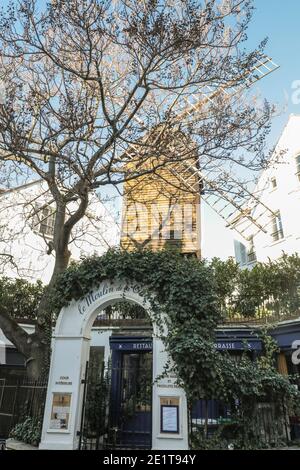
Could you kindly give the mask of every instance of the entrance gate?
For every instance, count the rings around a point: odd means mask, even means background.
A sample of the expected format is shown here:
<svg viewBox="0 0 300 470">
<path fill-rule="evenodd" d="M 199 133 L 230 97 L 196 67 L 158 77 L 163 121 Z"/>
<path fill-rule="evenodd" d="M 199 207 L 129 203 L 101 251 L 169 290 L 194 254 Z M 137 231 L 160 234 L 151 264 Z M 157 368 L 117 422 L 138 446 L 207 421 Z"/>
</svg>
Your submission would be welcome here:
<svg viewBox="0 0 300 470">
<path fill-rule="evenodd" d="M 85 386 L 85 397 L 83 402 L 82 421 L 79 443 L 79 449 L 151 449 L 152 441 L 152 384 L 153 380 L 152 361 L 152 339 L 143 338 L 133 341 L 133 339 L 119 341 L 113 338 L 111 342 L 112 350 L 112 363 L 105 366 L 104 362 L 100 369 L 98 364 L 91 365 L 87 370 L 87 378 Z"/>
<path fill-rule="evenodd" d="M 40 449 L 63 450 L 78 449 L 79 440 L 81 448 L 91 443 L 91 448 L 106 448 L 111 445 L 133 447 L 133 441 L 138 448 L 148 446 L 149 425 L 144 425 L 140 433 L 132 432 L 138 428 L 138 422 L 151 422 L 151 404 L 152 402 L 152 450 L 186 450 L 188 446 L 187 411 L 186 395 L 176 382 L 176 378 L 172 373 L 165 375 L 164 370 L 170 359 L 161 338 L 161 326 L 157 325 L 152 315 L 150 303 L 143 295 L 144 288 L 127 280 L 104 280 L 83 297 L 72 301 L 60 311 L 53 336 L 51 361 Z M 89 359 L 90 347 L 90 335 L 93 324 L 98 315 L 108 307 L 124 300 L 137 304 L 146 310 L 152 322 L 153 330 L 152 342 L 153 350 L 152 400 L 149 405 L 148 381 L 150 376 L 143 374 L 137 375 L 136 370 L 149 370 L 147 363 L 147 352 L 151 354 L 145 345 L 129 352 L 120 348 L 121 367 L 117 365 L 99 369 L 92 380 L 90 371 L 86 374 L 86 364 Z M 118 407 L 122 421 L 117 421 L 113 416 L 110 405 L 113 391 L 113 380 L 120 385 L 121 394 Z M 103 399 L 86 400 L 88 391 L 87 379 L 93 381 L 94 387 L 90 388 L 95 397 L 103 396 Z M 89 425 L 85 417 L 89 412 L 92 419 Z M 93 414 L 93 408 L 97 402 L 99 412 Z M 87 407 L 83 415 L 82 408 L 86 401 Z M 134 369 L 134 373 L 125 372 L 127 368 Z M 141 396 L 146 391 L 146 400 Z"/>
</svg>

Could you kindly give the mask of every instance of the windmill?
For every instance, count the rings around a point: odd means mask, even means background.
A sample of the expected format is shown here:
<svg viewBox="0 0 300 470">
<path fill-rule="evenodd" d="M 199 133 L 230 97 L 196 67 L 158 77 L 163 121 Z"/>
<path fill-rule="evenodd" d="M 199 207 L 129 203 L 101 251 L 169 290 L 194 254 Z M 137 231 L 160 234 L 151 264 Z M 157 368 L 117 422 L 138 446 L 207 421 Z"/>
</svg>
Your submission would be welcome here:
<svg viewBox="0 0 300 470">
<path fill-rule="evenodd" d="M 220 169 L 219 163 L 212 164 L 208 170 L 201 169 L 198 160 L 192 159 L 180 161 L 170 164 L 171 171 L 186 189 L 192 193 L 197 193 L 201 189 L 201 197 L 226 223 L 227 227 L 236 231 L 244 239 L 249 241 L 258 233 L 262 231 L 266 233 L 271 220 L 276 214 L 260 200 L 260 191 L 253 192 L 228 170 Z M 245 72 L 243 77 L 238 82 L 234 80 L 216 89 L 209 86 L 205 86 L 182 101 L 185 102 L 173 120 L 181 130 L 191 121 L 195 119 L 211 104 L 221 97 L 227 100 L 232 100 L 260 80 L 279 68 L 270 57 L 265 56 L 255 62 L 254 66 Z M 130 162 L 132 152 L 138 152 L 137 147 L 132 145 L 125 151 Z M 147 136 L 143 139 L 147 140 Z"/>
</svg>

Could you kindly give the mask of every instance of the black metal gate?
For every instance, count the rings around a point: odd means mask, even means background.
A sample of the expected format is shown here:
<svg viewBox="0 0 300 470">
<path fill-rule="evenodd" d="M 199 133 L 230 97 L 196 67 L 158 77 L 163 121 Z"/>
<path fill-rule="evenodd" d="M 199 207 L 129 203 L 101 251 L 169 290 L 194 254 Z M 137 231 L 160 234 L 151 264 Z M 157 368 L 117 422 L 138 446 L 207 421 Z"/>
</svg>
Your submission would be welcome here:
<svg viewBox="0 0 300 470">
<path fill-rule="evenodd" d="M 79 442 L 79 449 L 150 449 L 152 437 L 152 352 L 139 353 L 125 352 L 121 356 L 121 360 L 117 367 L 93 365 L 87 368 L 86 379 L 84 387 L 84 395 L 81 428 Z"/>
<path fill-rule="evenodd" d="M 7 439 L 9 434 L 16 424 L 22 423 L 29 418 L 34 421 L 37 427 L 41 427 L 46 396 L 47 388 L 47 383 L 44 381 L 31 381 L 27 379 L 17 380 L 6 378 L 0 378 L 0 438 Z"/>
</svg>

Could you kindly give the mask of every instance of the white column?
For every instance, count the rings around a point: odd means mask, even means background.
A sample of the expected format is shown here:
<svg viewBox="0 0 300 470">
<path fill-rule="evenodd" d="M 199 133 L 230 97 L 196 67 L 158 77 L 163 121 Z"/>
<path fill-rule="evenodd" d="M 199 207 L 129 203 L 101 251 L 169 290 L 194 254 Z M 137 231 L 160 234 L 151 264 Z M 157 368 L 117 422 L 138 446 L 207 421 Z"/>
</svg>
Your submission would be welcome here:
<svg viewBox="0 0 300 470">
<path fill-rule="evenodd" d="M 155 336 L 153 339 L 153 376 L 154 384 L 153 389 L 152 444 L 152 450 L 188 450 L 188 423 L 187 402 L 184 390 L 175 385 L 176 378 L 170 374 L 162 379 L 155 381 L 156 377 L 162 374 L 163 370 L 168 358 L 168 355 L 161 340 Z M 178 404 L 178 432 L 165 432 L 164 427 L 172 429 L 172 418 L 174 422 L 174 415 L 168 423 L 166 419 L 163 424 L 161 415 L 162 409 L 161 404 L 168 402 Z"/>
<path fill-rule="evenodd" d="M 86 363 L 89 353 L 89 338 L 81 337 L 56 336 L 54 337 L 47 395 L 44 416 L 41 442 L 39 447 L 40 449 L 61 450 L 68 450 L 77 449 L 79 438 L 77 434 L 80 429 L 83 391 L 84 386 L 82 382 L 85 374 Z"/>
</svg>

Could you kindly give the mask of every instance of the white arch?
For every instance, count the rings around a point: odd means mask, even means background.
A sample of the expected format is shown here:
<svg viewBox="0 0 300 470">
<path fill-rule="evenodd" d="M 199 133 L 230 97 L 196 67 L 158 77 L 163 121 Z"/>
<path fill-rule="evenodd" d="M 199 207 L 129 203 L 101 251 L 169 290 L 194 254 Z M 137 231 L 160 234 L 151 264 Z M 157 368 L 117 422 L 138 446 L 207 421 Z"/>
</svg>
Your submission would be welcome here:
<svg viewBox="0 0 300 470">
<path fill-rule="evenodd" d="M 153 323 L 153 379 L 161 375 L 168 356 L 158 333 L 158 329 L 151 311 L 150 303 L 142 294 L 142 285 L 119 280 L 109 281 L 105 280 L 78 301 L 73 300 L 70 304 L 62 309 L 59 315 L 53 337 L 51 363 L 44 416 L 42 435 L 40 449 L 76 449 L 78 445 L 78 433 L 80 426 L 83 392 L 83 383 L 86 362 L 89 356 L 91 328 L 99 312 L 109 306 L 122 300 L 126 300 L 144 307 Z M 168 377 L 153 385 L 153 422 L 152 445 L 153 449 L 187 449 L 187 424 L 186 401 L 184 392 L 174 385 L 174 379 Z M 179 397 L 181 405 L 180 412 L 180 431 L 178 435 L 170 434 L 161 434 L 160 429 L 160 399 L 164 396 L 174 396 Z M 55 419 L 54 412 L 58 412 L 58 416 L 66 415 L 68 424 L 66 429 L 56 429 L 59 419 Z M 56 405 L 55 402 L 58 397 L 70 398 L 70 405 L 68 410 Z"/>
<path fill-rule="evenodd" d="M 149 301 L 144 298 L 141 294 L 142 286 L 138 284 L 131 284 L 127 281 L 120 282 L 108 281 L 104 281 L 83 297 L 77 301 L 73 300 L 70 304 L 62 309 L 57 320 L 55 331 L 55 337 L 83 336 L 89 338 L 92 326 L 98 314 L 108 306 L 123 300 L 138 304 L 146 310 L 152 322 L 153 318 Z"/>
</svg>

